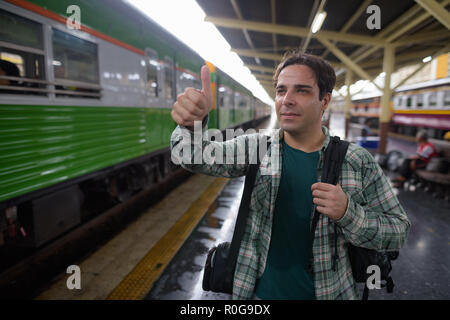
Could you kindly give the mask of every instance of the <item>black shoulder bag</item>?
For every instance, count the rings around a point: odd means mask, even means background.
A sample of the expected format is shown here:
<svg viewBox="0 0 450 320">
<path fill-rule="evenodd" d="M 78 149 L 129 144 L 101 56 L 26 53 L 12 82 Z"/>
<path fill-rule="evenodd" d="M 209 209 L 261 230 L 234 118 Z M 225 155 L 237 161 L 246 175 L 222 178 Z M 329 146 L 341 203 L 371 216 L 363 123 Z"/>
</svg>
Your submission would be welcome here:
<svg viewBox="0 0 450 320">
<path fill-rule="evenodd" d="M 249 212 L 249 205 L 259 165 L 259 157 L 257 157 L 257 164 L 250 164 L 246 175 L 244 189 L 239 209 L 232 240 L 231 242 L 224 242 L 214 247 L 209 250 L 205 264 L 202 286 L 204 291 L 210 291 L 222 293 L 232 294 L 234 274 L 238 255 L 242 238 L 244 234 L 247 219 Z M 267 141 L 267 151 L 271 142 Z M 259 147 L 256 154 L 259 156 Z"/>
<path fill-rule="evenodd" d="M 369 276 L 367 272 L 368 267 L 372 265 L 377 265 L 380 269 L 380 279 L 386 281 L 386 284 L 381 284 L 381 287 L 386 287 L 388 293 L 392 293 L 394 285 L 393 281 L 389 274 L 392 269 L 391 260 L 395 260 L 398 256 L 398 251 L 390 252 L 381 252 L 360 247 L 348 244 L 348 253 L 352 269 L 352 272 L 355 282 L 365 284 L 362 300 L 368 300 L 369 290 L 367 286 L 367 280 Z M 324 162 L 321 181 L 335 185 L 338 183 L 342 165 L 348 148 L 349 142 L 341 140 L 338 136 L 331 137 L 329 145 L 325 151 L 324 158 Z M 337 250 L 337 225 L 334 223 L 334 249 L 332 270 L 336 271 L 338 255 Z M 320 214 L 316 209 L 313 217 L 311 229 L 312 233 L 311 246 L 311 258 L 312 256 L 312 246 L 315 231 Z M 312 272 L 312 262 L 311 260 L 310 265 L 310 272 Z"/>
</svg>

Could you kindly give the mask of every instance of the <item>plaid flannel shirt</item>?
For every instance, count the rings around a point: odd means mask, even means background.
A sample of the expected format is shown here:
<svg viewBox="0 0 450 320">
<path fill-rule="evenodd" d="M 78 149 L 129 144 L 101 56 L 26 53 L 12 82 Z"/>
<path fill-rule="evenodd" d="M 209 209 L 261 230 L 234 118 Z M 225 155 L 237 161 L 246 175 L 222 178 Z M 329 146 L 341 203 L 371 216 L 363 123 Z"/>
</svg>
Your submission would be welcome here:
<svg viewBox="0 0 450 320">
<path fill-rule="evenodd" d="M 348 243 L 358 246 L 381 251 L 392 251 L 400 249 L 406 241 L 410 226 L 410 221 L 395 195 L 391 186 L 382 170 L 369 152 L 363 148 L 351 143 L 348 149 L 343 165 L 339 183 L 348 197 L 348 207 L 343 217 L 337 221 L 337 238 L 338 258 L 336 271 L 332 271 L 332 255 L 334 251 L 334 225 L 326 215 L 320 214 L 313 242 L 313 262 L 315 293 L 317 300 L 334 300 L 361 299 L 357 290 L 347 252 Z M 232 299 L 251 299 L 254 293 L 256 280 L 264 273 L 270 243 L 274 208 L 281 177 L 282 138 L 283 130 L 279 129 L 268 138 L 271 142 L 271 146 L 262 160 L 260 169 L 257 174 L 254 189 L 251 197 L 250 210 L 245 232 L 242 240 L 235 270 Z M 245 163 L 238 164 L 238 152 L 234 156 L 235 164 L 182 164 L 182 167 L 190 171 L 208 175 L 232 178 L 245 175 L 253 152 L 249 141 L 253 138 L 262 138 L 262 133 L 243 135 L 224 142 L 202 141 L 201 145 L 195 146 L 192 139 L 190 156 L 193 160 L 195 152 L 201 152 L 211 145 L 224 149 L 245 146 Z M 183 141 L 183 135 L 190 134 L 193 138 L 193 133 L 182 126 L 178 126 L 171 135 L 171 150 Z M 272 175 L 261 174 L 261 169 L 264 165 L 271 166 L 270 160 L 272 150 L 278 151 L 278 166 Z M 320 152 L 317 177 L 320 182 L 324 152 L 330 140 L 330 136 L 327 127 L 321 127 L 326 137 Z M 203 131 L 207 129 L 208 116 L 204 118 Z M 316 208 L 313 204 L 311 219 Z"/>
</svg>

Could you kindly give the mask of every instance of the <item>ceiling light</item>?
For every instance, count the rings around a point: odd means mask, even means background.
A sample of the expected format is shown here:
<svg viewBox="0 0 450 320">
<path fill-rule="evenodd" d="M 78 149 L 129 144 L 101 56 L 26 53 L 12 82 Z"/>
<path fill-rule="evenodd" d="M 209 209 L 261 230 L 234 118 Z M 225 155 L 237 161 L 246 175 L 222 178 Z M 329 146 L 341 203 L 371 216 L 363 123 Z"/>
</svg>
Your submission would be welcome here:
<svg viewBox="0 0 450 320">
<path fill-rule="evenodd" d="M 321 27 L 326 17 L 327 13 L 325 11 L 323 11 L 319 13 L 315 16 L 312 26 L 311 31 L 313 33 L 315 33 L 320 30 Z"/>
</svg>

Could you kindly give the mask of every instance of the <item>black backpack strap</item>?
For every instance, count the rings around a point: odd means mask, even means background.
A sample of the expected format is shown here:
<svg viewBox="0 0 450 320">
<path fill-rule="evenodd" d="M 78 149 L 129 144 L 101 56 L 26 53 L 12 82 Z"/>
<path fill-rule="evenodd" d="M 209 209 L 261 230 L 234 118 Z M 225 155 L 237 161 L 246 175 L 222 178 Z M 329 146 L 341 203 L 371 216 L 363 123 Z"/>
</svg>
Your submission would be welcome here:
<svg viewBox="0 0 450 320">
<path fill-rule="evenodd" d="M 386 285 L 387 291 L 388 293 L 392 293 L 394 288 L 394 283 L 392 277 L 389 276 L 386 280 Z"/>
<path fill-rule="evenodd" d="M 349 142 L 342 140 L 337 136 L 330 137 L 330 141 L 324 153 L 323 167 L 322 170 L 321 182 L 323 182 L 335 185 L 338 183 L 342 167 L 349 144 Z M 316 208 L 313 217 L 311 227 L 311 255 L 310 253 L 311 260 L 309 266 L 309 271 L 313 274 L 313 255 L 312 250 L 315 232 L 320 215 Z M 333 264 L 332 268 L 335 272 L 338 258 L 337 247 L 337 228 L 335 224 L 334 229 L 334 247 Z"/>
<path fill-rule="evenodd" d="M 235 267 L 240 247 L 241 241 L 245 231 L 246 222 L 249 214 L 249 207 L 251 199 L 251 195 L 253 190 L 258 169 L 260 165 L 259 152 L 259 143 L 258 141 L 257 152 L 257 164 L 250 164 L 246 175 L 244 188 L 243 195 L 241 199 L 240 205 L 232 239 L 229 251 L 228 260 L 228 266 L 232 271 Z M 268 151 L 271 142 L 267 141 L 267 149 Z"/>
<path fill-rule="evenodd" d="M 368 300 L 369 291 L 369 287 L 368 289 L 366 282 L 364 288 L 362 299 L 363 300 Z"/>
</svg>

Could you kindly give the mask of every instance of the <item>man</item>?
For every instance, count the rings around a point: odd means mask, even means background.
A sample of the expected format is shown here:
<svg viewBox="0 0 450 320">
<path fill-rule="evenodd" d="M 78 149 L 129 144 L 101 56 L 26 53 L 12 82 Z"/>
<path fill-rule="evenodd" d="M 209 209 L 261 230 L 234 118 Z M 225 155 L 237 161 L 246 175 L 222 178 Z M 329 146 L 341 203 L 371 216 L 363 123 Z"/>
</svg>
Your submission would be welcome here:
<svg viewBox="0 0 450 320">
<path fill-rule="evenodd" d="M 416 155 L 410 157 L 404 161 L 399 169 L 399 176 L 394 179 L 393 182 L 394 187 L 401 188 L 404 182 L 410 178 L 412 174 L 415 170 L 420 169 L 426 167 L 432 158 L 439 156 L 436 147 L 432 143 L 428 141 L 428 135 L 426 131 L 422 129 L 418 131 L 416 135 L 416 139 L 418 146 L 416 151 Z"/>
<path fill-rule="evenodd" d="M 299 53 L 293 53 L 286 56 L 279 65 L 274 76 L 276 92 L 275 103 L 280 128 L 270 138 L 271 144 L 265 159 L 270 162 L 274 153 L 279 155 L 275 159 L 279 164 L 273 175 L 261 174 L 263 164 L 257 175 L 251 200 L 249 216 L 237 260 L 233 286 L 232 299 L 359 299 L 346 249 L 348 243 L 367 248 L 381 250 L 398 250 L 405 243 L 410 226 L 410 222 L 378 165 L 366 149 L 350 144 L 342 169 L 340 184 L 332 185 L 320 182 L 324 152 L 330 140 L 329 131 L 321 125 L 321 117 L 329 104 L 335 81 L 335 72 L 328 63 L 316 56 Z M 203 66 L 201 73 L 203 87 L 202 91 L 190 89 L 178 97 L 172 111 L 172 117 L 179 125 L 172 134 L 171 143 L 172 151 L 183 143 L 183 136 L 190 134 L 195 120 L 203 120 L 203 130 L 207 129 L 207 115 L 211 107 L 211 90 L 209 80 L 209 71 Z M 181 164 L 188 170 L 216 176 L 235 177 L 245 175 L 249 161 L 244 164 Z M 245 160 L 251 157 L 249 146 L 251 135 L 244 135 L 224 142 L 202 141 L 202 150 L 213 144 L 226 150 L 229 146 L 245 145 Z M 313 244 L 310 243 L 310 228 L 315 206 L 321 215 L 316 229 Z M 334 252 L 334 223 L 337 224 L 338 261 L 336 270 L 332 271 L 332 256 Z M 308 268 L 309 261 L 313 261 L 313 272 Z M 313 260 L 310 259 L 311 245 L 313 249 Z M 263 166 L 271 167 L 272 163 L 267 163 Z"/>
</svg>

